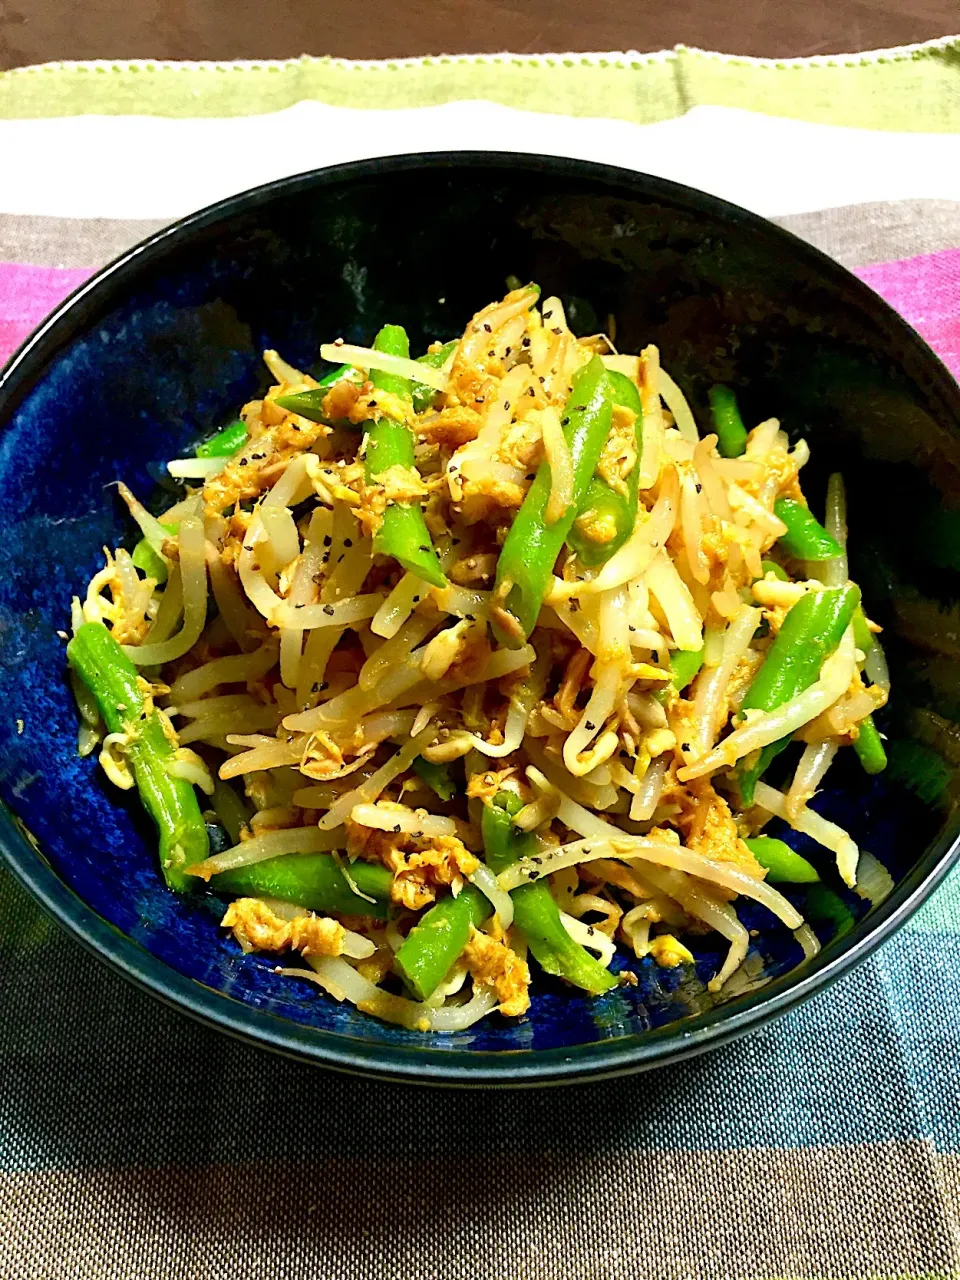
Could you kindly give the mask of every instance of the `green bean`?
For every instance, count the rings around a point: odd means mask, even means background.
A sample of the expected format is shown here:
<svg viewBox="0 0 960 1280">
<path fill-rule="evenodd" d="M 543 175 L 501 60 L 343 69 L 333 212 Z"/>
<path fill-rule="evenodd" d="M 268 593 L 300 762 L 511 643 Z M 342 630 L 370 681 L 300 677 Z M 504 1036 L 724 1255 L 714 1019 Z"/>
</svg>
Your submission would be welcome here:
<svg viewBox="0 0 960 1280">
<path fill-rule="evenodd" d="M 468 943 L 471 926 L 478 927 L 491 913 L 492 908 L 488 899 L 471 884 L 465 884 L 458 895 L 445 897 L 428 909 L 409 933 L 394 957 L 395 967 L 417 996 L 423 1000 L 428 999 L 445 978 Z"/>
<path fill-rule="evenodd" d="M 211 806 L 234 845 L 240 842 L 242 828 L 247 825 L 252 815 L 247 805 L 228 782 L 216 777 L 211 802 Z"/>
<path fill-rule="evenodd" d="M 145 707 L 137 669 L 101 623 L 83 623 L 67 647 L 67 659 L 94 696 L 109 732 L 129 734 L 128 756 L 142 802 L 158 827 L 160 864 L 168 887 L 181 892 L 194 884 L 183 869 L 206 858 L 210 843 L 193 786 L 167 772 L 175 752 L 158 713 Z"/>
<path fill-rule="evenodd" d="M 764 576 L 769 573 L 773 573 L 776 578 L 780 581 L 790 581 L 789 576 L 782 566 L 776 562 L 768 559 L 761 560 L 761 568 Z"/>
<path fill-rule="evenodd" d="M 531 952 L 546 972 L 561 977 L 592 994 L 601 994 L 617 984 L 617 978 L 570 936 L 563 924 L 557 904 L 546 881 L 542 880 L 519 886 L 510 895 L 514 908 L 514 925 L 525 938 Z M 500 790 L 492 805 L 485 805 L 481 824 L 486 860 L 491 870 L 498 874 L 523 857 L 535 854 L 538 843 L 532 833 L 520 834 L 514 828 L 512 819 L 523 803 L 514 791 Z"/>
<path fill-rule="evenodd" d="M 459 340 L 454 340 L 445 344 L 438 350 L 434 352 L 429 352 L 417 357 L 417 362 L 439 370 L 456 350 L 459 344 Z M 425 384 L 414 381 L 412 385 L 412 393 L 414 409 L 417 413 L 421 413 L 432 405 L 437 394 L 436 389 Z"/>
<path fill-rule="evenodd" d="M 457 790 L 456 784 L 451 775 L 449 765 L 430 762 L 421 756 L 414 758 L 412 766 L 413 771 L 436 793 L 441 800 L 448 801 L 453 798 Z"/>
<path fill-rule="evenodd" d="M 711 408 L 714 429 L 718 438 L 717 448 L 720 455 L 725 458 L 733 458 L 741 456 L 745 452 L 747 441 L 747 432 L 741 417 L 735 393 L 729 387 L 719 384 L 710 388 L 708 395 Z"/>
<path fill-rule="evenodd" d="M 373 903 L 354 892 L 341 864 L 329 853 L 287 854 L 223 872 L 211 878 L 210 886 L 215 892 L 233 897 L 245 896 L 270 897 L 292 903 L 315 912 L 370 916 L 380 919 L 386 918 L 392 874 L 385 866 L 360 860 L 346 865 L 348 874 L 360 892 L 376 899 Z"/>
<path fill-rule="evenodd" d="M 857 755 L 866 773 L 872 776 L 881 772 L 887 767 L 887 758 L 881 737 L 875 725 L 872 715 L 868 715 L 858 725 L 859 733 L 853 744 Z"/>
<path fill-rule="evenodd" d="M 866 657 L 874 644 L 874 636 L 867 623 L 862 607 L 859 604 L 853 615 L 854 635 L 856 647 L 862 651 Z"/>
<path fill-rule="evenodd" d="M 505 621 L 495 628 L 502 642 L 516 644 L 533 632 L 556 560 L 582 506 L 611 426 L 612 394 L 602 361 L 596 356 L 575 375 L 562 420 L 565 438 L 572 454 L 574 475 L 572 502 L 566 514 L 549 526 L 545 518 L 551 487 L 550 464 L 541 463 L 536 476 L 509 531 L 498 559 L 495 594 L 512 621 Z"/>
<path fill-rule="evenodd" d="M 767 870 L 767 880 L 772 883 L 810 883 L 819 881 L 819 876 L 815 868 L 804 858 L 793 850 L 784 842 L 773 837 L 759 836 L 743 841 L 753 854 L 757 862 Z"/>
<path fill-rule="evenodd" d="M 195 453 L 198 458 L 230 457 L 246 443 L 248 436 L 246 424 L 241 420 L 237 420 L 197 447 Z"/>
<path fill-rule="evenodd" d="M 333 425 L 333 421 L 324 413 L 323 403 L 332 386 L 345 379 L 358 383 L 363 382 L 363 376 L 359 370 L 350 365 L 340 365 L 330 371 L 319 380 L 317 387 L 301 392 L 279 397 L 274 402 L 281 408 L 318 423 Z"/>
<path fill-rule="evenodd" d="M 806 689 L 818 679 L 823 662 L 837 647 L 860 599 L 859 589 L 852 585 L 807 592 L 789 610 L 742 704 L 741 711 L 756 709 L 766 712 L 774 711 Z M 739 778 L 742 806 L 752 805 L 755 785 L 771 762 L 789 743 L 790 735 L 763 748 L 753 765 L 744 764 L 740 769 Z"/>
<path fill-rule="evenodd" d="M 615 371 L 607 371 L 607 377 L 611 386 L 614 403 L 636 414 L 635 430 L 636 460 L 626 482 L 626 492 L 622 493 L 612 488 L 597 474 L 592 478 L 580 513 L 574 523 L 567 541 L 583 565 L 593 567 L 604 563 L 627 541 L 635 526 L 638 508 L 638 487 L 642 449 L 642 408 L 638 388 L 627 376 Z M 609 541 L 599 542 L 588 536 L 584 528 L 587 524 L 613 532 Z"/>
<path fill-rule="evenodd" d="M 854 916 L 840 897 L 825 885 L 819 883 L 806 886 L 804 903 L 802 910 L 805 917 L 812 923 L 819 925 L 829 925 L 832 929 L 831 939 L 837 939 L 849 931 L 855 923 Z"/>
<path fill-rule="evenodd" d="M 654 695 L 655 699 L 663 704 L 671 700 L 671 693 L 681 694 L 700 671 L 703 663 L 704 648 L 694 651 L 673 650 L 669 658 L 672 674 L 670 685 L 657 691 Z"/>
<path fill-rule="evenodd" d="M 790 555 L 798 559 L 816 562 L 827 560 L 842 555 L 842 549 L 834 538 L 816 519 L 804 504 L 793 499 L 781 498 L 774 503 L 775 514 L 787 527 L 786 533 L 779 538 L 779 545 Z"/>
<path fill-rule="evenodd" d="M 418 501 L 390 503 L 384 511 L 381 526 L 374 539 L 374 551 L 394 558 L 406 569 L 430 584 L 441 588 L 447 585 Z M 414 436 L 407 424 L 384 417 L 365 423 L 365 474 L 368 482 L 375 482 L 378 477 L 395 465 L 415 471 Z M 373 345 L 375 350 L 405 357 L 410 353 L 407 335 L 400 326 L 386 325 L 378 334 Z M 409 403 L 412 395 L 410 380 L 396 375 L 373 370 L 370 375 L 373 386 Z"/>
</svg>

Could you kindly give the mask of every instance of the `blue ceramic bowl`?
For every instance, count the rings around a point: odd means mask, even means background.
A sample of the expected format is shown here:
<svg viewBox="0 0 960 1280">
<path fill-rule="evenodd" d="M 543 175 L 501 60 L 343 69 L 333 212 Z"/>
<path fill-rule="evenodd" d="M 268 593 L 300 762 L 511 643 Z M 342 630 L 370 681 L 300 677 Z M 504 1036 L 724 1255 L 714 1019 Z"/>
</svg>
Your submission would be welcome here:
<svg viewBox="0 0 960 1280">
<path fill-rule="evenodd" d="M 5 570 L 0 581 L 0 846 L 13 872 L 72 933 L 144 988 L 226 1031 L 302 1058 L 380 1076 L 435 1082 L 518 1084 L 599 1076 L 664 1063 L 725 1041 L 803 999 L 864 957 L 910 914 L 944 876 L 956 853 L 949 764 L 919 748 L 922 776 L 912 790 L 887 775 L 870 781 L 848 760 L 818 804 L 888 866 L 898 883 L 888 900 L 873 909 L 848 893 L 846 932 L 822 924 L 823 951 L 801 968 L 797 943 L 759 906 L 742 908 L 767 985 L 719 1002 L 707 997 L 702 980 L 716 969 L 722 945 L 704 938 L 694 973 L 635 963 L 639 983 L 593 1001 L 545 983 L 522 1021 L 487 1020 L 469 1033 L 449 1036 L 409 1034 L 336 1004 L 312 986 L 281 978 L 219 931 L 216 899 L 176 899 L 158 877 L 153 835 L 136 802 L 105 786 L 94 762 L 75 755 L 77 716 L 64 678 L 69 602 L 100 563 L 101 547 L 132 536 L 109 484 L 121 476 L 141 495 L 155 491 L 165 459 L 185 454 L 266 385 L 261 349 L 274 346 L 296 365 L 313 365 L 321 338 L 367 341 L 385 319 L 405 324 L 414 346 L 451 335 L 514 274 L 564 297 L 581 332 L 607 327 L 612 313 L 623 351 L 655 341 L 701 416 L 712 381 L 736 384 L 751 421 L 774 415 L 814 450 L 806 491 L 820 501 L 826 473 L 841 465 L 850 491 L 853 567 L 888 635 L 898 706 L 921 707 L 883 724 L 917 774 L 916 734 L 929 744 L 943 726 L 921 710 L 925 702 L 949 717 L 941 664 L 929 661 L 927 649 L 945 648 L 915 592 L 960 598 L 960 574 L 953 562 L 932 571 L 901 524 L 883 518 L 888 507 L 918 520 L 960 504 L 960 392 L 930 350 L 878 297 L 835 263 L 773 225 L 716 199 L 656 179 L 577 162 L 488 154 L 453 154 L 371 161 L 311 173 L 247 193 L 182 221 L 132 250 L 75 293 L 25 344 L 0 379 L 0 497 L 4 514 Z"/>
</svg>

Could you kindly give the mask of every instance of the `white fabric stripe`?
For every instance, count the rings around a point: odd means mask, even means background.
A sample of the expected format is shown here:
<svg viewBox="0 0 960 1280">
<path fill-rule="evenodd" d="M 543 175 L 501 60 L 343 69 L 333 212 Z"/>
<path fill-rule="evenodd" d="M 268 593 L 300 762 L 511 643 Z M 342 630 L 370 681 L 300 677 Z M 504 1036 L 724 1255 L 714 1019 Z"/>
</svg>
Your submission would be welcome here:
<svg viewBox="0 0 960 1280">
<path fill-rule="evenodd" d="M 889 133 L 812 124 L 716 106 L 696 107 L 681 118 L 649 125 L 531 113 L 486 102 L 459 102 L 431 108 L 366 112 L 307 101 L 279 113 L 227 119 L 179 119 L 83 116 L 46 120 L 0 121 L 0 212 L 112 218 L 174 218 L 249 187 L 299 171 L 358 158 L 423 150 L 499 148 L 591 159 L 646 171 L 706 190 L 768 216 L 793 214 L 842 205 L 913 198 L 960 199 L 960 135 Z"/>
</svg>

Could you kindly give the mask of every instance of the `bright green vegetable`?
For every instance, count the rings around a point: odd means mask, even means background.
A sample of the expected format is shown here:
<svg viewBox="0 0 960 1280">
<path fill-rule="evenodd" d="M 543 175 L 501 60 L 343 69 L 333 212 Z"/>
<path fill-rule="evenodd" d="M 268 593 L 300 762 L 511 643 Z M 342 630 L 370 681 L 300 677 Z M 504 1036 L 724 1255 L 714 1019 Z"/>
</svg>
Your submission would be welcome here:
<svg viewBox="0 0 960 1280">
<path fill-rule="evenodd" d="M 805 901 L 801 909 L 804 916 L 814 925 L 831 927 L 831 939 L 840 938 L 851 929 L 855 922 L 854 916 L 840 897 L 825 885 L 817 883 L 806 886 Z"/>
<path fill-rule="evenodd" d="M 128 757 L 142 802 L 158 827 L 160 864 L 168 887 L 182 893 L 194 883 L 183 869 L 207 857 L 209 846 L 208 836 L 193 786 L 185 781 L 171 776 L 167 770 L 175 751 L 166 735 L 158 712 L 146 713 L 137 669 L 101 623 L 83 623 L 67 647 L 68 661 L 91 691 L 110 733 L 129 733 Z"/>
<path fill-rule="evenodd" d="M 459 345 L 459 339 L 447 343 L 435 352 L 429 352 L 416 358 L 418 362 L 440 370 Z M 437 394 L 435 389 L 424 384 L 413 381 L 412 386 L 413 405 L 416 412 L 422 412 L 431 406 Z"/>
<path fill-rule="evenodd" d="M 227 457 L 231 456 L 246 443 L 248 436 L 246 424 L 241 420 L 237 420 L 197 447 L 195 453 L 198 458 Z"/>
<path fill-rule="evenodd" d="M 571 938 L 560 917 L 559 909 L 546 881 L 537 881 L 515 888 L 510 895 L 514 908 L 514 926 L 525 936 L 531 952 L 546 972 L 563 978 L 593 994 L 601 994 L 616 985 L 617 979 L 582 946 Z M 535 854 L 538 843 L 533 835 L 517 833 L 511 820 L 522 804 L 515 792 L 504 790 L 498 793 L 493 804 L 483 806 L 482 831 L 487 864 L 497 875 L 523 857 Z"/>
<path fill-rule="evenodd" d="M 471 884 L 465 884 L 456 897 L 451 896 L 441 899 L 425 913 L 410 931 L 394 958 L 395 967 L 420 999 L 428 999 L 444 979 L 466 946 L 471 926 L 478 927 L 491 913 L 490 901 Z"/>
<path fill-rule="evenodd" d="M 696 651 L 675 650 L 670 655 L 670 663 L 672 674 L 670 685 L 655 692 L 654 697 L 663 704 L 669 701 L 673 692 L 679 694 L 691 683 L 703 665 L 704 648 L 700 649 Z"/>
<path fill-rule="evenodd" d="M 862 606 L 858 606 L 853 615 L 853 621 L 855 644 L 866 656 L 874 645 L 874 636 L 867 624 Z"/>
<path fill-rule="evenodd" d="M 363 376 L 360 371 L 350 365 L 342 365 L 336 367 L 321 378 L 316 388 L 276 398 L 276 404 L 281 408 L 318 423 L 332 424 L 323 411 L 323 402 L 332 386 L 345 379 L 358 383 L 362 382 Z"/>
<path fill-rule="evenodd" d="M 815 868 L 807 860 L 790 848 L 784 841 L 771 837 L 760 836 L 744 840 L 759 864 L 768 871 L 767 880 L 772 883 L 810 883 L 819 881 L 819 876 Z"/>
<path fill-rule="evenodd" d="M 158 585 L 165 583 L 168 575 L 166 563 L 145 538 L 141 538 L 135 546 L 131 558 L 134 567 L 155 580 Z M 162 528 L 175 535 L 179 525 L 160 524 Z"/>
<path fill-rule="evenodd" d="M 237 844 L 240 840 L 241 829 L 248 824 L 252 814 L 247 805 L 229 783 L 219 778 L 215 778 L 212 806 L 220 822 L 230 837 L 232 844 Z"/>
<path fill-rule="evenodd" d="M 283 855 L 221 873 L 211 878 L 210 887 L 215 891 L 232 897 L 245 896 L 270 897 L 295 904 L 315 912 L 370 916 L 380 919 L 386 918 L 392 873 L 384 866 L 359 860 L 347 866 L 347 871 L 361 893 L 377 899 L 371 902 L 355 893 L 337 860 L 329 853 Z"/>
<path fill-rule="evenodd" d="M 747 441 L 747 431 L 743 423 L 735 394 L 731 389 L 719 384 L 712 387 L 708 393 L 714 428 L 718 438 L 717 448 L 720 455 L 725 458 L 740 457 L 745 452 Z"/>
<path fill-rule="evenodd" d="M 786 533 L 779 538 L 779 545 L 790 555 L 798 559 L 816 562 L 832 559 L 842 554 L 842 549 L 834 538 L 816 519 L 804 504 L 792 499 L 780 498 L 774 504 L 775 515 L 788 527 Z"/>
<path fill-rule="evenodd" d="M 806 689 L 818 679 L 823 662 L 837 647 L 860 599 L 859 589 L 855 585 L 807 592 L 790 609 L 745 697 L 741 710 L 758 709 L 767 712 L 774 711 Z M 786 737 L 763 748 L 755 764 L 741 767 L 739 778 L 742 804 L 745 808 L 752 804 L 755 784 L 775 757 L 788 745 L 790 738 Z"/>
<path fill-rule="evenodd" d="M 498 626 L 498 637 L 502 642 L 515 644 L 529 636 L 535 626 L 557 557 L 583 504 L 611 426 L 612 398 L 610 383 L 600 357 L 595 356 L 575 377 L 562 419 L 564 434 L 572 454 L 574 476 L 573 497 L 567 513 L 550 526 L 545 520 L 551 488 L 550 464 L 542 463 L 504 542 L 498 561 L 495 594 L 515 621 L 510 627 Z"/>
<path fill-rule="evenodd" d="M 636 413 L 635 433 L 637 458 L 626 482 L 626 494 L 616 491 L 597 475 L 592 478 L 580 512 L 571 530 L 567 541 L 583 564 L 592 567 L 605 563 L 627 540 L 635 528 L 638 506 L 638 487 L 642 446 L 642 408 L 638 388 L 627 376 L 615 371 L 607 371 L 607 377 L 612 389 L 614 403 Z M 610 541 L 600 543 L 586 536 L 580 526 L 589 520 L 593 524 L 615 531 Z"/>
<path fill-rule="evenodd" d="M 872 775 L 882 772 L 886 768 L 887 758 L 881 737 L 875 725 L 872 714 L 858 723 L 859 733 L 854 743 L 854 748 L 866 773 Z"/>
<path fill-rule="evenodd" d="M 394 558 L 406 569 L 430 584 L 442 588 L 447 584 L 419 504 L 412 501 L 391 503 L 384 512 L 381 525 L 374 541 L 375 551 Z M 407 425 L 384 416 L 364 424 L 366 441 L 365 474 L 368 482 L 375 482 L 378 477 L 395 465 L 415 471 L 414 435 Z M 410 354 L 406 332 L 399 326 L 386 325 L 380 330 L 373 344 L 375 350 L 406 357 Z M 374 387 L 409 402 L 412 395 L 409 379 L 375 370 L 369 374 Z"/>
<path fill-rule="evenodd" d="M 135 546 L 131 556 L 132 564 L 146 576 L 154 579 L 157 584 L 165 583 L 168 575 L 165 561 L 143 537 Z"/>
<path fill-rule="evenodd" d="M 452 778 L 449 765 L 430 762 L 421 756 L 414 758 L 412 766 L 414 772 L 438 795 L 441 800 L 448 801 L 452 799 L 457 791 L 456 784 Z"/>
<path fill-rule="evenodd" d="M 761 561 L 761 567 L 764 576 L 769 573 L 773 573 L 776 578 L 781 581 L 789 581 L 789 576 L 785 570 L 775 561 L 765 559 Z"/>
</svg>

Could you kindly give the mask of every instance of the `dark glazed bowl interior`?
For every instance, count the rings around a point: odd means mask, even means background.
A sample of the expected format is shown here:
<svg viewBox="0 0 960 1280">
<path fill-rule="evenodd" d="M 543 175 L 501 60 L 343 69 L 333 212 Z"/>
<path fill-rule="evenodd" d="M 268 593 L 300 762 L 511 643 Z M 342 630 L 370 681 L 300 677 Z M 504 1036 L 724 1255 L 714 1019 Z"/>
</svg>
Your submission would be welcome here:
<svg viewBox="0 0 960 1280">
<path fill-rule="evenodd" d="M 64 677 L 63 629 L 69 626 L 69 601 L 100 563 L 101 548 L 131 536 L 108 484 L 122 477 L 144 498 L 155 493 L 161 465 L 221 425 L 268 383 L 259 352 L 273 346 L 295 365 L 315 366 L 319 342 L 337 335 L 365 343 L 386 319 L 407 326 L 414 349 L 451 335 L 514 274 L 566 299 L 581 333 L 614 325 L 621 351 L 655 342 L 705 425 L 707 386 L 718 380 L 737 386 L 749 421 L 775 416 L 813 448 L 804 488 L 817 508 L 830 470 L 843 469 L 849 490 L 852 568 L 886 634 L 897 698 L 882 727 L 896 741 L 918 736 L 945 753 L 942 722 L 906 707 L 933 706 L 946 716 L 950 663 L 929 661 L 928 649 L 958 653 L 951 601 L 960 595 L 957 565 L 929 565 L 922 523 L 960 506 L 960 396 L 954 382 L 921 340 L 867 288 L 819 253 L 762 220 L 705 195 L 658 180 L 580 162 L 463 153 L 373 161 L 312 173 L 243 195 L 180 223 L 127 255 L 70 299 L 11 362 L 0 386 L 0 487 L 5 515 L 5 566 L 0 585 L 0 743 L 2 759 L 0 839 L 13 870 L 70 930 L 148 989 L 229 1031 L 302 1057 L 376 1074 L 435 1081 L 523 1083 L 596 1075 L 657 1064 L 721 1042 L 810 993 L 862 957 L 930 893 L 950 864 L 955 836 L 949 764 L 930 757 L 921 798 L 889 775 L 866 779 L 850 751 L 817 804 L 890 869 L 898 886 L 876 909 L 847 894 L 853 927 L 800 969 L 798 944 L 761 907 L 743 907 L 766 985 L 716 1004 L 702 989 L 722 954 L 719 941 L 706 937 L 697 951 L 697 975 L 636 963 L 639 982 L 593 1002 L 546 984 L 521 1022 L 492 1018 L 460 1036 L 425 1036 L 387 1027 L 246 956 L 218 928 L 214 899 L 177 900 L 159 882 L 151 830 L 136 805 L 104 785 L 94 762 L 76 757 L 76 715 Z M 942 609 L 913 596 L 938 594 Z"/>
</svg>

